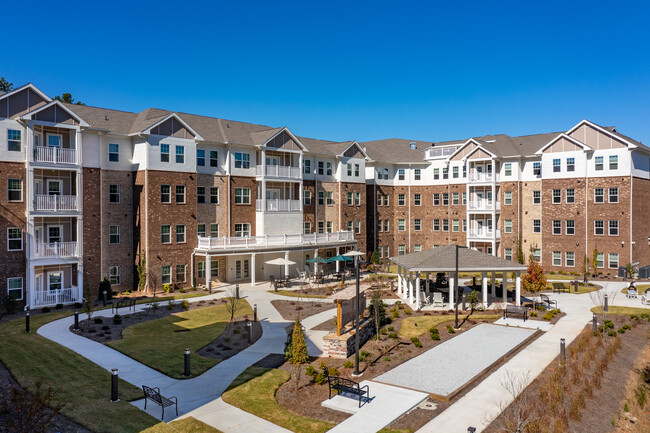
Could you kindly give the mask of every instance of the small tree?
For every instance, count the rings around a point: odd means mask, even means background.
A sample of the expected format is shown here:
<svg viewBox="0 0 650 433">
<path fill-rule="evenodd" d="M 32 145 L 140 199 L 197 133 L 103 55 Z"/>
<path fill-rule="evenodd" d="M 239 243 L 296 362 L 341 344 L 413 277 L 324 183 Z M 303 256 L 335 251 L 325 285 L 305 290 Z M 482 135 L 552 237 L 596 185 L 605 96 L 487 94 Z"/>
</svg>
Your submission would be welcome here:
<svg viewBox="0 0 650 433">
<path fill-rule="evenodd" d="M 235 290 L 231 288 L 228 292 L 229 296 L 224 298 L 225 303 L 225 307 L 229 315 L 229 327 L 233 321 L 236 314 L 240 311 L 243 306 L 242 302 L 243 302 L 242 298 L 237 298 L 236 295 Z"/>
<path fill-rule="evenodd" d="M 60 402 L 54 402 L 56 391 L 51 388 L 43 390 L 40 382 L 36 382 L 34 393 L 15 385 L 10 389 L 9 394 L 0 407 L 0 414 L 5 413 L 4 422 L 0 424 L 0 430 L 24 433 L 45 433 L 48 429 L 56 415 L 61 411 L 65 404 Z M 2 424 L 4 424 L 5 429 L 2 429 Z"/>
<path fill-rule="evenodd" d="M 299 317 L 297 317 L 294 324 L 291 340 L 287 352 L 287 361 L 294 366 L 296 383 L 295 387 L 296 391 L 299 389 L 300 375 L 301 375 L 302 365 L 309 362 L 308 350 L 301 322 Z"/>
<path fill-rule="evenodd" d="M 592 264 L 592 268 L 594 271 L 594 275 L 596 272 L 596 270 L 598 266 L 598 256 L 599 252 L 596 248 L 593 251 Z"/>
<path fill-rule="evenodd" d="M 499 415 L 495 423 L 496 431 L 500 433 L 519 433 L 528 431 L 527 427 L 539 421 L 542 415 L 541 407 L 536 400 L 536 397 L 533 392 L 529 390 L 528 385 L 530 381 L 530 372 L 525 373 L 520 376 L 517 376 L 506 370 L 506 376 L 501 380 L 501 384 L 506 390 L 509 396 L 503 401 L 498 403 Z"/>
<path fill-rule="evenodd" d="M 380 258 L 378 250 L 375 249 L 372 254 L 370 260 L 370 262 L 374 265 L 378 265 L 380 260 Z"/>
<path fill-rule="evenodd" d="M 517 257 L 518 263 L 523 264 L 525 263 L 525 259 L 522 246 L 522 237 L 520 232 L 517 238 Z"/>
<path fill-rule="evenodd" d="M 7 93 L 5 92 L 9 92 L 13 90 L 13 83 L 7 81 L 4 77 L 0 77 L 0 92 Z"/>
<path fill-rule="evenodd" d="M 381 297 L 381 293 L 379 291 L 375 291 L 372 296 L 371 300 L 370 309 L 370 313 L 373 317 L 375 326 L 376 334 L 376 339 L 379 340 L 379 334 L 380 328 L 386 323 L 386 318 L 385 305 Z"/>
<path fill-rule="evenodd" d="M 139 291 L 143 292 L 146 288 L 147 273 L 146 268 L 146 254 L 138 254 L 138 263 L 136 267 L 138 278 L 138 283 Z"/>
<path fill-rule="evenodd" d="M 628 263 L 625 268 L 625 270 L 626 278 L 633 279 L 635 274 L 635 269 L 632 263 Z"/>
<path fill-rule="evenodd" d="M 546 289 L 547 285 L 547 280 L 545 276 L 542 268 L 538 261 L 534 259 L 531 254 L 531 259 L 528 268 L 527 274 L 523 276 L 522 280 L 522 284 L 525 290 L 534 293 L 542 291 Z"/>
<path fill-rule="evenodd" d="M 462 326 L 478 308 L 479 305 L 481 305 L 481 297 L 479 292 L 475 290 L 471 290 L 473 291 L 467 295 L 465 299 L 469 303 L 470 311 L 467 315 L 463 320 L 459 326 L 463 327 Z"/>
<path fill-rule="evenodd" d="M 584 284 L 587 284 L 589 275 L 589 271 L 587 254 L 585 254 L 584 259 L 584 261 L 582 270 L 583 280 Z"/>
<path fill-rule="evenodd" d="M 107 277 L 108 276 L 104 276 L 102 280 L 100 282 L 98 288 L 98 299 L 102 300 L 103 299 L 102 295 L 105 290 L 106 292 L 106 299 L 108 300 L 112 299 L 112 293 L 111 284 Z"/>
<path fill-rule="evenodd" d="M 158 273 L 153 270 L 154 269 L 149 269 L 148 274 L 147 282 L 148 288 L 152 290 L 153 295 L 154 299 L 156 296 L 156 292 L 158 284 Z"/>
<path fill-rule="evenodd" d="M 86 287 L 84 291 L 85 295 L 83 308 L 87 316 L 86 326 L 85 327 L 86 332 L 88 331 L 91 323 L 92 314 L 93 314 L 95 306 L 94 303 L 90 288 L 87 282 Z"/>
</svg>

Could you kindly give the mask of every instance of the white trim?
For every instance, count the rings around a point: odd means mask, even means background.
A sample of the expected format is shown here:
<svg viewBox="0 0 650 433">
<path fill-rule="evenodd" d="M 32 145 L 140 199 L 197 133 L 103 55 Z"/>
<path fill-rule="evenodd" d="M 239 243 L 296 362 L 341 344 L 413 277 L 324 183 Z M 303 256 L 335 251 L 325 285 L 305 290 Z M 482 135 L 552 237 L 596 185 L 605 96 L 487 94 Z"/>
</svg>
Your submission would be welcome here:
<svg viewBox="0 0 650 433">
<path fill-rule="evenodd" d="M 566 133 L 562 133 L 557 136 L 537 151 L 536 150 L 535 155 L 541 155 L 544 151 L 561 138 L 567 139 L 569 141 L 582 148 L 584 150 L 582 151 L 595 150 L 590 147 L 574 138 L 568 135 L 570 132 Z"/>
<path fill-rule="evenodd" d="M 159 121 L 150 126 L 146 129 L 138 133 L 130 134 L 131 135 L 145 134 L 152 135 L 151 130 L 156 127 L 170 119 L 174 118 L 185 128 L 194 135 L 194 139 L 200 141 L 204 141 L 203 137 L 202 137 L 192 128 L 175 113 L 171 113 Z"/>
<path fill-rule="evenodd" d="M 16 288 L 10 289 L 9 286 L 9 280 L 13 280 L 20 279 L 21 283 L 21 289 L 20 287 L 21 294 L 19 298 L 16 298 L 16 300 L 23 300 L 24 298 L 24 281 L 23 277 L 8 277 L 7 280 L 7 295 L 9 295 L 9 291 L 12 290 L 17 290 Z"/>
<path fill-rule="evenodd" d="M 31 83 L 28 83 L 24 85 L 4 94 L 0 95 L 0 100 L 5 99 L 3 98 L 8 97 L 16 94 L 23 90 L 27 89 L 28 88 L 35 92 L 36 93 L 48 102 L 54 101 L 53 100 Z"/>
<path fill-rule="evenodd" d="M 50 102 L 39 108 L 23 115 L 20 119 L 27 120 L 33 120 L 33 115 L 38 113 L 51 107 L 55 105 L 59 107 L 68 114 L 79 122 L 79 126 L 84 127 L 89 127 L 90 125 L 83 119 L 67 107 L 61 102 L 57 100 L 50 100 Z M 54 123 L 59 123 L 58 121 Z M 75 126 L 74 124 L 70 126 Z"/>
<path fill-rule="evenodd" d="M 628 141 L 623 138 L 618 136 L 596 124 L 584 119 L 568 131 L 566 133 L 567 135 L 573 132 L 581 126 L 586 124 L 592 127 L 614 139 L 618 140 L 626 144 L 631 148 L 634 149 L 638 148 L 638 146 Z"/>
<path fill-rule="evenodd" d="M 286 132 L 298 145 L 303 151 L 304 152 L 309 152 L 309 151 L 305 145 L 300 141 L 298 137 L 293 134 L 286 126 L 282 126 L 279 131 L 268 139 L 262 144 L 262 147 L 268 147 L 267 144 L 283 132 Z M 275 148 L 268 148 L 271 149 L 277 149 Z M 265 131 L 261 131 L 259 132 L 263 132 Z"/>
</svg>

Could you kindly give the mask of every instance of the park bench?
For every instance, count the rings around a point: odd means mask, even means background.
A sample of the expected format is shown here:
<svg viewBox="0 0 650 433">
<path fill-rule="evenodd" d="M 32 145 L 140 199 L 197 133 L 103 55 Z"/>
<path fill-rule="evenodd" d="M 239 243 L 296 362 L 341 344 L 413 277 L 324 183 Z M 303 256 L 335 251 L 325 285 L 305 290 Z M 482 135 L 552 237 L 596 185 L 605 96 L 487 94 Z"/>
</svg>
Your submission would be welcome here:
<svg viewBox="0 0 650 433">
<path fill-rule="evenodd" d="M 555 300 L 551 300 L 547 295 L 541 294 L 540 295 L 540 300 L 543 305 L 549 309 L 553 309 L 551 308 L 557 309 L 557 301 Z"/>
<path fill-rule="evenodd" d="M 363 395 L 369 396 L 369 389 L 368 385 L 363 386 L 365 387 L 360 387 L 359 383 L 355 382 L 351 380 L 340 377 L 334 376 L 328 376 L 329 396 L 330 400 L 332 395 L 332 390 L 336 390 L 340 393 L 343 392 L 353 394 L 358 396 L 359 406 L 361 408 L 361 399 Z"/>
<path fill-rule="evenodd" d="M 553 289 L 553 293 L 559 293 L 564 292 L 568 293 L 570 292 L 570 288 L 566 286 L 563 282 L 553 282 L 552 285 Z"/>
<path fill-rule="evenodd" d="M 112 311 L 110 312 L 113 314 L 118 314 L 120 308 L 128 308 L 127 312 L 128 310 L 129 312 L 132 308 L 135 312 L 136 299 L 125 299 L 127 300 L 122 300 L 111 306 Z"/>
<path fill-rule="evenodd" d="M 528 308 L 526 307 L 513 305 L 511 304 L 507 304 L 505 309 L 504 312 L 504 316 L 502 317 L 506 318 L 509 316 L 521 316 L 525 322 L 528 318 Z"/>
<path fill-rule="evenodd" d="M 165 407 L 175 406 L 176 410 L 176 416 L 178 416 L 178 406 L 176 397 L 165 397 L 161 395 L 159 388 L 155 387 L 148 387 L 144 385 L 142 387 L 144 392 L 145 400 L 145 409 L 146 411 L 147 400 L 150 400 L 157 404 L 161 406 L 162 412 L 161 420 L 164 419 L 164 411 Z"/>
</svg>

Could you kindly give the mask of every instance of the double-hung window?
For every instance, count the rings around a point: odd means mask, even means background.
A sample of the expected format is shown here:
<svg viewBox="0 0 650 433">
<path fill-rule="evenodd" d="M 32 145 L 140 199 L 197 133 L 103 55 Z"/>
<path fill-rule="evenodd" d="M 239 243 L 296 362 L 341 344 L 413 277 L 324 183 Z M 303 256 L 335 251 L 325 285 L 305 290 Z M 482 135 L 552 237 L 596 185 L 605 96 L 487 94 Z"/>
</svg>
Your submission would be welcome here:
<svg viewBox="0 0 650 433">
<path fill-rule="evenodd" d="M 218 167 L 218 151 L 210 150 L 209 153 L 210 163 L 210 167 Z"/>
<path fill-rule="evenodd" d="M 540 190 L 537 190 L 533 191 L 533 204 L 541 204 L 541 192 Z"/>
<path fill-rule="evenodd" d="M 405 180 L 405 169 L 398 169 L 398 180 L 402 181 Z"/>
<path fill-rule="evenodd" d="M 184 146 L 176 145 L 175 148 L 175 162 L 178 164 L 184 164 L 185 160 Z"/>
<path fill-rule="evenodd" d="M 352 192 L 348 192 L 347 195 L 347 202 L 348 206 L 352 206 L 353 204 L 353 194 Z"/>
<path fill-rule="evenodd" d="M 405 219 L 398 219 L 398 231 L 404 231 L 406 230 Z"/>
<path fill-rule="evenodd" d="M 310 174 L 311 172 L 311 160 L 305 159 L 303 161 L 303 173 L 306 174 Z"/>
<path fill-rule="evenodd" d="M 161 284 L 171 284 L 171 266 L 169 265 L 163 265 L 161 269 Z"/>
<path fill-rule="evenodd" d="M 354 167 L 354 175 L 355 177 L 359 177 L 360 175 L 360 166 L 359 164 L 355 164 Z"/>
<path fill-rule="evenodd" d="M 538 177 L 541 176 L 541 162 L 533 162 L 533 175 Z"/>
<path fill-rule="evenodd" d="M 612 170 L 617 170 L 618 168 L 618 156 L 616 155 L 610 155 L 609 158 L 609 169 Z"/>
<path fill-rule="evenodd" d="M 541 233 L 541 220 L 539 219 L 534 219 L 533 222 L 533 233 Z"/>
<path fill-rule="evenodd" d="M 389 224 L 389 220 L 384 220 L 384 232 L 388 232 L 390 227 Z"/>
<path fill-rule="evenodd" d="M 383 169 L 384 173 L 384 179 L 387 180 L 389 179 L 389 172 L 388 168 L 385 168 Z"/>
<path fill-rule="evenodd" d="M 246 205 L 250 204 L 251 200 L 250 193 L 250 188 L 235 188 L 235 204 L 246 204 Z"/>
<path fill-rule="evenodd" d="M 326 221 L 326 232 L 328 233 L 332 233 L 333 231 L 333 225 L 332 221 Z"/>
<path fill-rule="evenodd" d="M 566 220 L 566 234 L 569 235 L 575 235 L 575 220 Z"/>
<path fill-rule="evenodd" d="M 541 249 L 537 248 L 533 249 L 533 259 L 537 261 L 537 262 L 541 262 Z"/>
<path fill-rule="evenodd" d="M 235 226 L 235 237 L 249 237 L 250 235 L 250 223 L 236 223 Z"/>
<path fill-rule="evenodd" d="M 109 203 L 120 203 L 120 185 L 118 184 L 110 184 L 109 187 Z"/>
<path fill-rule="evenodd" d="M 120 226 L 118 225 L 110 225 L 109 228 L 109 244 L 119 244 L 120 242 Z"/>
<path fill-rule="evenodd" d="M 463 206 L 467 205 L 467 193 L 463 192 L 462 195 L 462 204 Z"/>
<path fill-rule="evenodd" d="M 324 162 L 322 161 L 318 161 L 318 174 L 320 175 L 324 175 Z"/>
<path fill-rule="evenodd" d="M 354 224 L 354 233 L 356 234 L 360 234 L 360 221 L 355 221 Z"/>
<path fill-rule="evenodd" d="M 186 265 L 182 264 L 178 264 L 180 265 L 176 265 L 176 282 L 183 283 L 186 281 Z"/>
<path fill-rule="evenodd" d="M 414 206 L 421 206 L 421 194 L 414 194 Z"/>
<path fill-rule="evenodd" d="M 575 170 L 575 158 L 567 158 L 566 164 L 567 170 L 567 172 L 574 172 Z"/>
<path fill-rule="evenodd" d="M 439 168 L 434 168 L 433 173 L 434 171 L 433 178 L 434 176 L 434 180 L 438 180 L 440 177 L 439 172 Z"/>
<path fill-rule="evenodd" d="M 610 220 L 609 223 L 609 233 L 607 233 L 611 236 L 618 236 L 619 234 L 619 221 L 617 220 Z"/>
<path fill-rule="evenodd" d="M 555 251 L 553 253 L 553 266 L 562 266 L 562 256 L 561 252 Z"/>
<path fill-rule="evenodd" d="M 438 219 L 433 219 L 433 230 L 435 231 L 439 231 L 440 229 L 440 220 Z"/>
<path fill-rule="evenodd" d="M 440 194 L 438 193 L 434 193 L 433 196 L 433 205 L 436 206 L 440 205 Z"/>
<path fill-rule="evenodd" d="M 161 203 L 171 203 L 171 189 L 170 185 L 161 185 Z"/>
<path fill-rule="evenodd" d="M 414 219 L 414 231 L 421 231 L 421 219 Z"/>
<path fill-rule="evenodd" d="M 449 194 L 447 193 L 443 193 L 442 196 L 442 205 L 444 206 L 448 206 L 449 204 Z"/>
<path fill-rule="evenodd" d="M 554 173 L 558 173 L 561 172 L 561 159 L 559 158 L 555 158 L 557 159 L 553 159 L 553 171 Z"/>
<path fill-rule="evenodd" d="M 507 260 L 511 261 L 512 259 L 512 248 L 505 248 L 504 251 L 504 259 Z"/>
<path fill-rule="evenodd" d="M 405 200 L 405 194 L 401 193 L 399 194 L 398 195 L 398 206 L 404 206 L 406 205 Z"/>
<path fill-rule="evenodd" d="M 347 175 L 348 177 L 352 177 L 352 165 L 351 163 L 347 163 L 346 165 L 347 171 Z"/>
<path fill-rule="evenodd" d="M 320 205 L 324 205 L 325 203 L 325 192 L 323 191 L 318 191 L 318 204 Z"/>
<path fill-rule="evenodd" d="M 459 232 L 460 228 L 460 220 L 458 219 L 453 219 L 452 222 L 452 231 L 455 232 Z"/>
<path fill-rule="evenodd" d="M 508 219 L 504 220 L 504 233 L 512 233 L 512 221 L 511 219 Z"/>
<path fill-rule="evenodd" d="M 604 167 L 603 156 L 597 156 L 594 158 L 595 162 L 595 170 L 598 171 L 602 171 Z"/>
<path fill-rule="evenodd" d="M 443 219 L 442 222 L 442 230 L 446 232 L 450 231 L 449 230 L 449 220 L 447 219 Z"/>
<path fill-rule="evenodd" d="M 8 151 L 12 151 L 21 152 L 21 131 L 17 130 L 7 129 L 7 146 Z"/>
<path fill-rule="evenodd" d="M 618 188 L 609 188 L 608 191 L 608 202 L 611 203 L 618 203 L 619 199 Z"/>
<path fill-rule="evenodd" d="M 219 188 L 217 187 L 210 187 L 210 203 L 213 204 L 218 204 L 219 202 Z"/>
<path fill-rule="evenodd" d="M 442 171 L 443 179 L 448 179 L 449 177 L 449 169 L 448 167 L 444 167 Z"/>
<path fill-rule="evenodd" d="M 23 236 L 21 228 L 8 228 L 7 231 L 8 236 L 7 247 L 8 251 L 19 251 L 23 249 Z"/>
<path fill-rule="evenodd" d="M 552 192 L 552 203 L 555 204 L 561 204 L 561 189 L 553 189 Z"/>
<path fill-rule="evenodd" d="M 7 279 L 7 295 L 12 298 L 16 300 L 23 300 L 23 277 L 13 277 Z"/>
<path fill-rule="evenodd" d="M 454 166 L 452 169 L 452 178 L 456 179 L 459 178 L 459 168 L 458 166 Z"/>
<path fill-rule="evenodd" d="M 22 201 L 22 179 L 14 179 L 10 178 L 8 181 L 8 189 L 7 195 L 8 201 L 13 202 L 18 202 Z"/>
<path fill-rule="evenodd" d="M 565 255 L 565 265 L 568 267 L 574 267 L 575 265 L 575 253 L 573 252 L 566 252 Z"/>
<path fill-rule="evenodd" d="M 619 257 L 618 253 L 610 253 L 608 254 L 609 268 L 615 269 L 618 268 L 619 264 Z"/>
<path fill-rule="evenodd" d="M 210 237 L 219 237 L 219 224 L 215 223 L 211 223 L 210 226 Z"/>
<path fill-rule="evenodd" d="M 169 162 L 170 160 L 170 146 L 167 144 L 161 144 L 160 147 L 160 153 L 161 151 L 160 158 L 161 162 Z"/>
<path fill-rule="evenodd" d="M 552 223 L 552 234 L 555 235 L 561 235 L 562 233 L 562 221 L 560 220 L 553 220 Z"/>
<path fill-rule="evenodd" d="M 247 169 L 250 168 L 250 155 L 247 153 L 239 152 L 235 152 L 235 168 Z"/>
<path fill-rule="evenodd" d="M 204 224 L 198 224 L 197 227 L 197 237 L 206 237 L 206 225 Z"/>
<path fill-rule="evenodd" d="M 355 206 L 359 206 L 361 205 L 360 200 L 360 192 L 355 192 L 354 195 L 354 202 Z"/>
<path fill-rule="evenodd" d="M 512 163 L 505 163 L 504 168 L 504 175 L 507 176 L 511 176 L 512 174 Z"/>
<path fill-rule="evenodd" d="M 118 266 L 112 266 L 110 267 L 109 268 L 109 281 L 111 285 L 120 285 L 121 283 L 121 276 L 120 267 Z"/>
<path fill-rule="evenodd" d="M 115 144 L 111 143 L 109 145 L 109 155 L 108 153 L 109 158 L 109 162 L 119 162 L 119 144 Z"/>
<path fill-rule="evenodd" d="M 327 162 L 326 165 L 326 174 L 329 176 L 333 175 L 332 174 L 332 164 L 331 162 Z"/>
<path fill-rule="evenodd" d="M 205 204 L 206 202 L 206 194 L 205 187 L 201 186 L 198 186 L 197 189 L 197 203 L 200 204 Z"/>
<path fill-rule="evenodd" d="M 462 221 L 462 230 L 463 232 L 467 232 L 467 221 L 468 220 L 464 219 Z"/>
<path fill-rule="evenodd" d="M 459 205 L 459 194 L 458 192 L 454 192 L 453 194 L 452 192 L 452 205 Z"/>
<path fill-rule="evenodd" d="M 508 191 L 504 192 L 504 205 L 512 205 L 512 193 L 511 191 Z"/>
<path fill-rule="evenodd" d="M 566 202 L 567 204 L 571 204 L 575 203 L 575 189 L 571 188 L 566 190 Z"/>
<path fill-rule="evenodd" d="M 327 205 L 333 205 L 334 203 L 333 196 L 333 192 L 331 191 L 327 191 Z"/>
<path fill-rule="evenodd" d="M 594 223 L 594 234 L 597 235 L 604 235 L 604 220 L 595 220 Z"/>
<path fill-rule="evenodd" d="M 604 268 L 604 253 L 597 253 L 596 262 L 596 267 L 599 268 Z"/>
<path fill-rule="evenodd" d="M 421 169 L 417 168 L 419 169 L 414 169 L 414 180 L 418 181 L 421 180 Z"/>
<path fill-rule="evenodd" d="M 163 244 L 167 244 L 171 243 L 171 226 L 169 225 L 161 225 L 161 243 Z"/>
<path fill-rule="evenodd" d="M 201 149 L 197 149 L 197 166 L 205 166 L 205 150 Z"/>
<path fill-rule="evenodd" d="M 303 234 L 311 234 L 311 222 L 309 221 L 304 221 L 303 224 Z"/>
<path fill-rule="evenodd" d="M 312 198 L 311 194 L 311 190 L 306 189 L 304 190 L 303 191 L 303 203 L 306 207 L 307 206 L 311 205 Z"/>
<path fill-rule="evenodd" d="M 183 204 L 186 202 L 185 191 L 185 185 L 176 185 L 175 190 L 175 200 L 177 204 Z"/>
<path fill-rule="evenodd" d="M 184 225 L 176 225 L 176 242 L 179 243 L 185 243 L 186 241 L 186 232 L 185 230 L 186 226 Z"/>
<path fill-rule="evenodd" d="M 602 188 L 595 188 L 594 191 L 594 203 L 604 203 L 604 189 Z"/>
<path fill-rule="evenodd" d="M 404 244 L 399 244 L 398 247 L 398 255 L 400 256 L 405 254 L 406 250 L 406 248 Z"/>
</svg>

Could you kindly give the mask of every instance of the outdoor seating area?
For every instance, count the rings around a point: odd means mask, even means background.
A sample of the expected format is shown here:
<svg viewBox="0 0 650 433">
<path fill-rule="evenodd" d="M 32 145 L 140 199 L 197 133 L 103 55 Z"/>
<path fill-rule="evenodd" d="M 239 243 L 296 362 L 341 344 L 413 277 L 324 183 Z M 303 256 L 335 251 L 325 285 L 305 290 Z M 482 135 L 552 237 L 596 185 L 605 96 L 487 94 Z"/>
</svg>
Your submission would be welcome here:
<svg viewBox="0 0 650 433">
<path fill-rule="evenodd" d="M 546 295 L 544 294 L 540 294 L 539 299 L 540 297 L 540 303 L 548 309 L 557 309 L 557 301 L 550 298 Z"/>
<path fill-rule="evenodd" d="M 175 396 L 169 397 L 165 397 L 160 393 L 160 389 L 156 387 L 150 387 L 143 385 L 142 387 L 144 392 L 145 404 L 145 410 L 148 399 L 149 400 L 162 407 L 162 411 L 161 420 L 164 419 L 164 411 L 165 407 L 175 406 L 176 412 L 177 417 L 178 415 L 178 401 Z"/>
<path fill-rule="evenodd" d="M 553 290 L 552 288 L 553 293 L 561 293 L 563 292 L 568 293 L 570 292 L 570 288 L 566 286 L 563 282 L 553 282 L 552 284 Z"/>
</svg>

